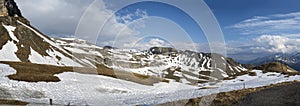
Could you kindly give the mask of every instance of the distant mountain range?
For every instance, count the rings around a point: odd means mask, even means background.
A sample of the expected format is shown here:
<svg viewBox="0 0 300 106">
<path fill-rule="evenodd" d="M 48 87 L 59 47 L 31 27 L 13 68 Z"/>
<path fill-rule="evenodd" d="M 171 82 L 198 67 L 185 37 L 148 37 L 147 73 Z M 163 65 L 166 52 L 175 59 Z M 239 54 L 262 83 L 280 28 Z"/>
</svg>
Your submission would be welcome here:
<svg viewBox="0 0 300 106">
<path fill-rule="evenodd" d="M 193 83 L 206 82 L 213 79 L 214 80 L 222 79 L 236 74 L 243 71 L 248 70 L 240 64 L 236 62 L 231 58 L 227 58 L 221 55 L 209 53 L 201 53 L 190 51 L 182 51 L 171 48 L 165 47 L 153 47 L 148 50 L 140 51 L 132 49 L 119 49 L 111 47 L 99 47 L 95 45 L 89 43 L 84 40 L 71 38 L 59 38 L 57 39 L 52 39 L 59 45 L 68 51 L 72 52 L 72 54 L 80 60 L 88 63 L 92 67 L 97 67 L 98 64 L 102 64 L 115 70 L 127 71 L 141 74 L 146 75 L 152 75 L 164 78 L 174 79 L 174 80 L 186 83 Z M 223 62 L 212 64 L 212 59 L 212 55 L 215 60 L 219 60 Z"/>
<path fill-rule="evenodd" d="M 252 64 L 257 66 L 259 65 L 271 62 L 279 62 L 286 65 L 290 66 L 292 68 L 297 69 L 295 70 L 300 71 L 300 53 L 298 52 L 294 52 L 296 53 L 279 53 L 270 55 L 263 57 L 258 58 L 250 61 L 247 63 Z"/>
</svg>

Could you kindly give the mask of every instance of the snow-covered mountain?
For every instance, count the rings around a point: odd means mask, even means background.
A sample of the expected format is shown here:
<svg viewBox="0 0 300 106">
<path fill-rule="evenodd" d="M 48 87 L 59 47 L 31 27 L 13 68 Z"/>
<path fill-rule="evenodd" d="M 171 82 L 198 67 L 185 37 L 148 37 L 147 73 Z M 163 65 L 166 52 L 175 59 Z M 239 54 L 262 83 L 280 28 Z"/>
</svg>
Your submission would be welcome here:
<svg viewBox="0 0 300 106">
<path fill-rule="evenodd" d="M 145 51 L 132 50 L 111 48 L 112 47 L 101 47 L 91 44 L 84 40 L 71 38 L 60 38 L 56 39 L 48 37 L 30 25 L 30 22 L 21 15 L 20 11 L 8 10 L 1 12 L 6 15 L 0 17 L 2 24 L 0 27 L 0 61 L 25 62 L 40 64 L 45 64 L 59 66 L 69 66 L 97 68 L 100 65 L 104 65 L 115 70 L 131 72 L 140 74 L 172 79 L 181 82 L 193 83 L 204 82 L 211 80 L 219 80 L 233 75 L 241 71 L 245 71 L 247 70 L 233 60 L 217 54 L 205 53 L 200 53 L 189 51 L 180 51 L 170 48 L 155 47 Z M 11 5 L 18 10 L 17 5 Z M 7 14 L 11 11 L 14 14 Z M 13 0 L 9 2 L 15 4 Z M 5 5 L 8 3 L 0 4 L 1 5 Z M 215 60 L 219 60 L 219 62 L 215 62 Z M 213 60 L 212 57 L 216 57 Z"/>
<path fill-rule="evenodd" d="M 29 25 L 21 21 L 20 22 L 18 18 L 12 17 L 0 17 L 1 18 L 11 20 L 9 21 L 5 21 L 8 23 L 4 23 L 0 26 L 1 32 L 1 43 L 0 48 L 1 48 L 0 52 L 1 56 L 0 57 L 0 61 L 5 61 L 24 62 L 28 62 L 42 64 L 46 64 L 62 66 L 82 66 L 81 64 L 77 62 L 72 59 L 72 55 L 53 42 L 53 41 L 46 36 L 42 34 L 38 31 Z"/>
<path fill-rule="evenodd" d="M 71 38 L 50 38 L 31 26 L 29 21 L 23 17 L 14 0 L 0 0 L 0 100 L 19 100 L 31 103 L 31 105 L 48 105 L 49 99 L 53 100 L 53 105 L 153 105 L 183 99 L 188 99 L 217 93 L 246 88 L 265 86 L 270 84 L 274 84 L 287 81 L 300 80 L 300 76 L 296 71 L 289 67 L 278 63 L 271 63 L 256 67 L 252 70 L 248 70 L 238 63 L 231 59 L 218 54 L 189 51 L 182 51 L 166 47 L 153 47 L 142 51 L 131 49 L 120 49 L 108 46 L 100 47 L 81 39 Z M 280 60 L 287 63 L 299 63 L 300 54 L 289 55 L 289 57 L 277 55 L 275 60 Z M 136 80 L 143 80 L 152 77 L 163 80 L 149 82 L 152 84 L 137 83 L 129 79 L 131 74 L 140 77 Z M 14 10 L 6 9 L 7 1 L 9 1 Z M 96 69 L 97 73 L 91 74 L 90 69 Z M 118 78 L 118 72 L 122 72 L 123 78 Z M 74 72 L 74 67 L 82 70 Z M 47 82 L 43 82 L 43 78 L 47 78 Z"/>
<path fill-rule="evenodd" d="M 236 74 L 243 71 L 246 71 L 246 69 L 232 59 L 217 54 L 205 53 L 199 53 L 191 51 L 178 51 L 172 48 L 156 47 L 150 48 L 149 50 L 141 51 L 136 50 L 120 49 L 108 47 L 99 47 L 88 42 L 84 40 L 71 38 L 61 38 L 57 39 L 52 39 L 58 44 L 70 52 L 82 61 L 84 61 L 94 67 L 97 67 L 98 64 L 102 64 L 115 70 L 131 72 L 137 73 L 139 74 L 155 76 L 165 78 L 173 79 L 180 82 L 193 83 L 206 82 L 210 80 L 219 80 Z M 212 54 L 215 60 L 220 60 L 223 62 L 212 64 Z"/>
<path fill-rule="evenodd" d="M 298 52 L 294 52 L 296 53 L 279 53 L 270 55 L 263 57 L 258 58 L 250 61 L 248 63 L 255 65 L 259 65 L 271 62 L 279 62 L 287 65 L 291 67 L 292 68 L 296 69 L 298 72 L 300 69 L 300 53 Z"/>
<path fill-rule="evenodd" d="M 85 64 L 79 61 L 74 56 L 58 45 L 52 40 L 48 37 L 30 25 L 30 23 L 28 20 L 21 16 L 20 10 L 18 8 L 16 4 L 13 0 L 5 1 L 1 1 L 1 12 L 2 16 L 0 18 L 1 25 L 0 26 L 0 61 L 26 62 L 41 64 L 45 64 L 61 66 L 82 66 Z M 6 9 L 5 7 L 11 3 L 14 9 L 15 10 Z M 10 2 L 6 4 L 5 2 Z"/>
</svg>

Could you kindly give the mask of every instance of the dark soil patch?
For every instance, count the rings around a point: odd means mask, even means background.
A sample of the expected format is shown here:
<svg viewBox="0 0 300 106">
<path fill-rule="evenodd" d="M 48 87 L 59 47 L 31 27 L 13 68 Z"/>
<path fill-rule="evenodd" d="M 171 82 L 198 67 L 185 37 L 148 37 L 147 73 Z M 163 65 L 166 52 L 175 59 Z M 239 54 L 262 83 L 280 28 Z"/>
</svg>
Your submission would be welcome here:
<svg viewBox="0 0 300 106">
<path fill-rule="evenodd" d="M 0 99 L 0 104 L 3 105 L 25 105 L 29 104 L 29 103 L 21 101 L 15 100 L 10 100 Z"/>
<path fill-rule="evenodd" d="M 7 76 L 11 79 L 20 81 L 35 82 L 43 81 L 48 82 L 56 82 L 60 81 L 60 79 L 53 75 L 58 74 L 64 72 L 71 72 L 73 68 L 71 67 L 59 67 L 47 65 L 42 65 L 29 63 L 21 62 L 0 62 L 6 64 L 7 64 L 14 68 L 17 72 L 17 73 L 13 75 L 11 75 Z"/>
<path fill-rule="evenodd" d="M 7 64 L 14 68 L 17 72 L 16 74 L 11 75 L 7 76 L 11 79 L 20 81 L 33 82 L 38 82 L 42 81 L 47 82 L 58 82 L 61 80 L 57 77 L 53 75 L 58 74 L 65 72 L 76 72 L 86 74 L 93 74 L 102 75 L 106 76 L 125 80 L 141 84 L 148 85 L 152 85 L 155 83 L 163 81 L 164 82 L 168 82 L 168 80 L 167 80 L 153 76 L 142 75 L 140 74 L 127 72 L 125 71 L 117 71 L 107 67 L 103 65 L 97 65 L 98 68 L 96 69 L 89 68 L 71 67 L 54 66 L 50 65 L 35 64 L 26 62 L 0 62 L 0 63 Z"/>
</svg>

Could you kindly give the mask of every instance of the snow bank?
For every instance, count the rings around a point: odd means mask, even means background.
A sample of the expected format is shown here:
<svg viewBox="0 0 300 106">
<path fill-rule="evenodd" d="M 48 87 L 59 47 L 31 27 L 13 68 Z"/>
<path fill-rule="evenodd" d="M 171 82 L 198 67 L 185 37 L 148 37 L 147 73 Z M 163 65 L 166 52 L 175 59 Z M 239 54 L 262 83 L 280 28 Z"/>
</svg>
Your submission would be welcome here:
<svg viewBox="0 0 300 106">
<path fill-rule="evenodd" d="M 15 55 L 17 54 L 15 54 L 18 50 L 17 46 L 12 42 L 14 41 L 8 41 L 3 47 L 0 51 L 0 61 L 11 61 L 20 62 L 20 59 Z"/>
<path fill-rule="evenodd" d="M 75 105 L 141 105 L 153 105 L 170 101 L 193 98 L 211 94 L 214 93 L 230 91 L 234 90 L 243 89 L 243 85 L 245 82 L 246 88 L 258 87 L 287 81 L 300 80 L 300 76 L 293 76 L 285 78 L 282 74 L 272 72 L 263 74 L 261 70 L 254 70 L 257 74 L 257 76 L 252 76 L 246 75 L 240 76 L 232 80 L 228 80 L 221 82 L 216 85 L 209 85 L 209 83 L 202 84 L 198 87 L 175 82 L 165 83 L 158 83 L 153 86 L 148 86 L 113 78 L 104 76 L 96 75 L 83 74 L 71 72 L 62 73 L 57 75 L 61 80 L 60 82 L 52 82 L 48 83 L 44 82 L 32 83 L 10 80 L 5 76 L 10 74 L 14 74 L 15 70 L 6 65 L 0 64 L 0 89 L 5 90 L 11 95 L 0 97 L 12 98 L 15 99 L 29 102 L 35 104 L 40 103 L 45 104 L 49 104 L 49 98 L 53 99 L 54 104 L 64 105 L 68 104 Z M 212 89 L 199 89 L 199 87 L 203 87 L 206 86 L 218 86 L 218 88 Z"/>
</svg>

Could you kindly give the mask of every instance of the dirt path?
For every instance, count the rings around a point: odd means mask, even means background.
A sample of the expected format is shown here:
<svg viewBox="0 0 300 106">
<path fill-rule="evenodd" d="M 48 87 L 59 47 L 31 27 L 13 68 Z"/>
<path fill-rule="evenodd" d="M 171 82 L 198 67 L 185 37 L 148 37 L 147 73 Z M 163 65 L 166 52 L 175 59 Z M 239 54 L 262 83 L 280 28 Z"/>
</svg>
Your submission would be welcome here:
<svg viewBox="0 0 300 106">
<path fill-rule="evenodd" d="M 237 106 L 277 106 L 300 106 L 300 82 L 292 84 L 279 86 L 266 89 L 262 90 L 261 91 L 249 94 L 244 98 L 239 101 L 236 105 Z"/>
<path fill-rule="evenodd" d="M 160 104 L 158 105 L 161 106 L 175 106 L 173 105 L 180 106 L 229 106 L 300 106 L 300 82 L 298 81 L 294 81 L 290 82 L 285 82 L 261 87 L 244 89 L 231 91 L 229 92 L 223 92 L 202 97 L 195 98 L 184 100 L 174 101 L 166 103 Z M 210 100 L 213 99 L 212 101 Z"/>
</svg>

